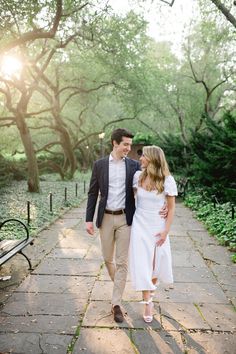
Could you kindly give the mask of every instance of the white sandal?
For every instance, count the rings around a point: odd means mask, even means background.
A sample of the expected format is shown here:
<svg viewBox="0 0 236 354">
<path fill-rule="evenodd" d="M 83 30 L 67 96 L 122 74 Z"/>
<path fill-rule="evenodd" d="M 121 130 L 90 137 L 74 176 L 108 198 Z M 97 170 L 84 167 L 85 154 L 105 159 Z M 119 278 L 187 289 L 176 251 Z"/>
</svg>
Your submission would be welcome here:
<svg viewBox="0 0 236 354">
<path fill-rule="evenodd" d="M 150 310 L 152 310 L 153 306 L 152 298 L 151 298 L 147 301 L 143 300 L 139 303 L 144 304 L 150 306 Z M 146 323 L 151 323 L 153 320 L 153 315 L 147 315 L 147 316 L 143 314 L 143 318 Z"/>
</svg>

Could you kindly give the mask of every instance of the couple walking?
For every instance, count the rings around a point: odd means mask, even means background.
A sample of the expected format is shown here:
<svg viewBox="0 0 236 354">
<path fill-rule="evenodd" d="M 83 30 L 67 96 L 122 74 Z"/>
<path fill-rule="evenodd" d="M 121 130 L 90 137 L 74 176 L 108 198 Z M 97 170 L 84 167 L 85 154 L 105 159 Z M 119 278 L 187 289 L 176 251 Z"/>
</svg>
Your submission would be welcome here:
<svg viewBox="0 0 236 354">
<path fill-rule="evenodd" d="M 94 234 L 93 222 L 98 196 L 99 200 L 96 225 L 99 229 L 103 257 L 110 277 L 114 283 L 112 298 L 112 310 L 115 322 L 123 322 L 124 318 L 121 307 L 121 301 L 126 282 L 128 267 L 128 255 L 132 283 L 136 291 L 142 291 L 144 309 L 143 318 L 145 322 L 151 322 L 153 318 L 152 311 L 152 296 L 158 282 L 173 283 L 171 255 L 168 233 L 174 216 L 175 200 L 177 193 L 176 183 L 170 174 L 163 150 L 156 146 L 147 146 L 143 148 L 143 153 L 140 157 L 142 172 L 138 161 L 126 158 L 131 149 L 133 134 L 125 129 L 115 129 L 110 137 L 113 149 L 109 156 L 98 160 L 94 164 L 89 188 L 86 215 L 86 229 L 90 236 Z"/>
</svg>

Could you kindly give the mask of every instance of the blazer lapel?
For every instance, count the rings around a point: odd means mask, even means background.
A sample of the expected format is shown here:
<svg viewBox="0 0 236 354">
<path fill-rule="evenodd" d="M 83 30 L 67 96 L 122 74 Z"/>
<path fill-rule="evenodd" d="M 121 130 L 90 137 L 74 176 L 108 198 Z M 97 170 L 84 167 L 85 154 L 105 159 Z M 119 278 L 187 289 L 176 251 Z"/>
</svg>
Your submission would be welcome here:
<svg viewBox="0 0 236 354">
<path fill-rule="evenodd" d="M 130 167 L 128 161 L 128 160 L 129 159 L 125 158 L 126 172 L 126 191 L 128 187 L 129 176 L 130 172 Z"/>
<path fill-rule="evenodd" d="M 104 182 L 103 180 L 106 195 L 108 195 L 108 191 L 109 177 L 109 156 L 105 158 L 104 163 Z"/>
</svg>

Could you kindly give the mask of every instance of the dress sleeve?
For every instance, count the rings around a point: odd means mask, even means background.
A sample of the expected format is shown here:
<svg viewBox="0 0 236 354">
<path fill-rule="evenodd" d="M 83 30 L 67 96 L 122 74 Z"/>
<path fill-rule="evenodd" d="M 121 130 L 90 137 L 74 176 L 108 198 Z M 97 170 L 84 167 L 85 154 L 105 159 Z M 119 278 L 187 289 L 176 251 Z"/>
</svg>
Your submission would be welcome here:
<svg viewBox="0 0 236 354">
<path fill-rule="evenodd" d="M 138 187 L 138 183 L 139 177 L 142 171 L 136 171 L 133 177 L 133 188 L 137 188 Z"/>
<path fill-rule="evenodd" d="M 178 195 L 177 186 L 175 181 L 173 177 L 173 176 L 170 175 L 165 178 L 164 187 L 165 196 L 166 195 L 172 196 L 176 196 Z"/>
</svg>

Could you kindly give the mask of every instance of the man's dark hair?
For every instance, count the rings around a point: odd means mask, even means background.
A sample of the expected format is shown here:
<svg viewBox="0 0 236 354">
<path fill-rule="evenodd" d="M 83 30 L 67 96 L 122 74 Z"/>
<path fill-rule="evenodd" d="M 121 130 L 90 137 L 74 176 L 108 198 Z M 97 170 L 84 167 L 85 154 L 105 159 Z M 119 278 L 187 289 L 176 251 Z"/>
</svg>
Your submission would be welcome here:
<svg viewBox="0 0 236 354">
<path fill-rule="evenodd" d="M 120 128 L 116 129 L 112 132 L 111 137 L 111 143 L 113 147 L 113 142 L 114 140 L 118 143 L 116 144 L 120 144 L 120 141 L 121 143 L 123 137 L 133 138 L 134 136 L 131 132 L 126 129 L 125 129 Z"/>
</svg>

